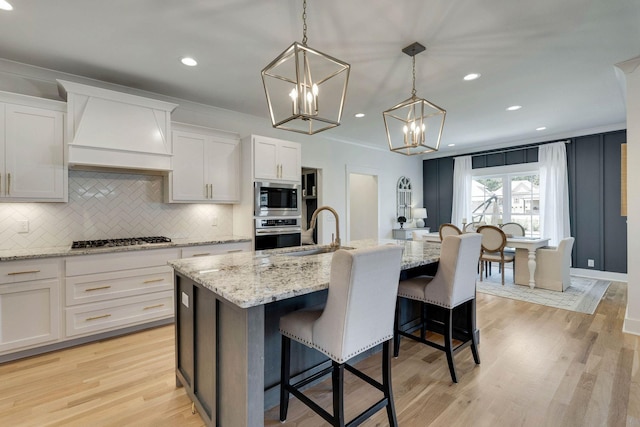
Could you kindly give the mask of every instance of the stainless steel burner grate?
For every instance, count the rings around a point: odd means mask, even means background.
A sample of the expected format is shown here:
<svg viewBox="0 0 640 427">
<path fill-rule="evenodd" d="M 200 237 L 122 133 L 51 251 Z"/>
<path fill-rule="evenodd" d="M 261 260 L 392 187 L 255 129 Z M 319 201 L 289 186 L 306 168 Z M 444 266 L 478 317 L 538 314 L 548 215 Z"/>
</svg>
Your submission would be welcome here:
<svg viewBox="0 0 640 427">
<path fill-rule="evenodd" d="M 128 238 L 106 239 L 96 240 L 76 241 L 72 242 L 71 248 L 74 249 L 95 248 L 108 247 L 129 246 L 147 244 L 164 243 L 171 242 L 170 238 L 162 236 L 153 236 L 151 237 L 134 237 Z"/>
</svg>

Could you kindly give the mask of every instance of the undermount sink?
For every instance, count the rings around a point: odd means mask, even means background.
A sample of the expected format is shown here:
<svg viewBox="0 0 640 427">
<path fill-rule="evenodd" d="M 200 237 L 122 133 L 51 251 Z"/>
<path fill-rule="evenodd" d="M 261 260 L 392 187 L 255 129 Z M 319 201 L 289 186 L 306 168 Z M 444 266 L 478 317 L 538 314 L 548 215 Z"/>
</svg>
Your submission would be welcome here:
<svg viewBox="0 0 640 427">
<path fill-rule="evenodd" d="M 338 249 L 343 249 L 348 250 L 355 249 L 351 247 L 342 247 L 338 248 L 332 247 L 315 247 L 317 248 L 312 248 L 304 250 L 283 253 L 283 255 L 290 256 L 306 256 L 322 254 L 334 252 Z"/>
</svg>

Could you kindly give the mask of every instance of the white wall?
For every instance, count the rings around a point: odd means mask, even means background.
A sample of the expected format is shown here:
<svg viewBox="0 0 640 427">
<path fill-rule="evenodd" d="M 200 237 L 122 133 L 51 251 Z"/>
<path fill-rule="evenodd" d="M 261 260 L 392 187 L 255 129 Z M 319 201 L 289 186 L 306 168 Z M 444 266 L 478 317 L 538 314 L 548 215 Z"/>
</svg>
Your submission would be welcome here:
<svg viewBox="0 0 640 427">
<path fill-rule="evenodd" d="M 627 210 L 628 271 L 627 308 L 623 330 L 640 336 L 640 238 L 640 186 L 640 168 L 634 166 L 640 164 L 640 56 L 618 65 L 626 74 L 627 122 L 627 178 L 627 199 L 628 203 Z"/>
<path fill-rule="evenodd" d="M 302 165 L 306 167 L 322 169 L 323 181 L 320 186 L 323 190 L 321 203 L 335 208 L 341 217 L 340 228 L 341 235 L 345 235 L 347 190 L 346 185 L 347 170 L 374 170 L 379 177 L 380 210 L 379 214 L 380 228 L 379 236 L 383 238 L 391 237 L 391 230 L 398 225 L 395 222 L 395 188 L 398 178 L 403 175 L 409 177 L 413 184 L 415 206 L 422 206 L 422 159 L 418 156 L 409 157 L 390 152 L 385 149 L 374 149 L 367 146 L 333 140 L 330 130 L 311 136 L 273 129 L 267 117 L 257 117 L 138 90 L 85 78 L 17 63 L 0 59 L 0 90 L 59 100 L 56 79 L 62 79 L 153 98 L 179 104 L 172 116 L 172 120 L 180 122 L 189 123 L 237 133 L 243 138 L 253 134 L 261 135 L 298 142 L 302 143 Z M 322 223 L 322 234 L 319 238 L 321 244 L 330 242 L 331 230 L 335 225 L 331 223 L 330 215 L 323 215 L 321 219 Z M 380 132 L 385 133 L 381 119 Z"/>
<path fill-rule="evenodd" d="M 378 217 L 378 188 L 376 176 L 357 173 L 349 173 L 349 227 L 348 232 L 350 240 L 355 240 L 377 238 L 379 230 Z"/>
</svg>

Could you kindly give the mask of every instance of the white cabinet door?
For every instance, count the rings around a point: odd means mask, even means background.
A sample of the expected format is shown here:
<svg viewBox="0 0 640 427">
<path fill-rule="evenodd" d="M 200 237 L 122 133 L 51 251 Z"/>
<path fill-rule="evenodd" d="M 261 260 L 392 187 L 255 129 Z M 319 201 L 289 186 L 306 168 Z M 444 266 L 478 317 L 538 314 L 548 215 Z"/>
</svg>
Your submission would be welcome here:
<svg viewBox="0 0 640 427">
<path fill-rule="evenodd" d="M 176 201 L 205 201 L 207 194 L 205 182 L 205 151 L 206 137 L 203 135 L 177 131 L 173 131 L 173 148 L 174 146 L 172 181 L 172 198 Z"/>
<path fill-rule="evenodd" d="M 256 180 L 275 180 L 279 179 L 278 145 L 279 141 L 271 139 L 264 139 L 255 137 L 253 146 L 254 152 L 254 176 Z"/>
<path fill-rule="evenodd" d="M 26 200 L 51 201 L 64 201 L 64 173 L 63 116 L 62 112 L 5 103 L 4 132 L 5 161 L 0 193 L 4 198 L 17 201 Z"/>
<path fill-rule="evenodd" d="M 300 144 L 292 142 L 263 137 L 254 137 L 253 143 L 254 155 L 254 180 L 301 182 L 301 151 Z"/>
<path fill-rule="evenodd" d="M 59 317 L 60 308 L 59 293 L 60 284 L 58 279 L 45 280 L 0 285 L 0 354 L 11 351 L 30 347 L 58 340 L 60 336 Z"/>
<path fill-rule="evenodd" d="M 239 200 L 240 196 L 240 144 L 238 140 L 233 140 L 217 138 L 211 138 L 207 143 L 205 149 L 206 166 L 205 175 L 206 183 L 209 185 L 210 197 L 212 201 L 225 202 L 234 202 Z"/>
<path fill-rule="evenodd" d="M 238 138 L 218 136 L 215 130 L 193 126 L 193 131 L 183 129 L 191 129 L 186 125 L 178 125 L 181 129 L 173 131 L 173 171 L 170 175 L 169 193 L 167 198 L 168 202 L 228 203 L 237 202 L 240 196 L 240 143 Z"/>
<path fill-rule="evenodd" d="M 283 180 L 299 182 L 301 181 L 301 152 L 300 145 L 297 143 L 282 141 L 279 148 L 280 175 L 280 179 Z"/>
</svg>

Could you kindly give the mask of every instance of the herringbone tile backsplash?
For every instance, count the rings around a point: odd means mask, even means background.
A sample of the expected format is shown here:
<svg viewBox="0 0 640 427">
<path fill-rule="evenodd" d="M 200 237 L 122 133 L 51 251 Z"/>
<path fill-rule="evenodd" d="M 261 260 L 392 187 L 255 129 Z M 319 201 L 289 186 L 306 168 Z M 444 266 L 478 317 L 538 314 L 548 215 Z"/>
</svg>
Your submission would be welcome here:
<svg viewBox="0 0 640 427">
<path fill-rule="evenodd" d="M 0 249 L 13 249 L 67 246 L 73 241 L 110 238 L 163 235 L 172 238 L 207 238 L 232 234 L 232 206 L 209 204 L 163 204 L 163 178 L 159 176 L 79 171 L 69 171 L 69 203 L 0 203 Z M 29 233 L 18 233 L 18 220 L 29 220 Z M 217 226 L 212 226 L 213 219 L 217 217 Z"/>
</svg>

